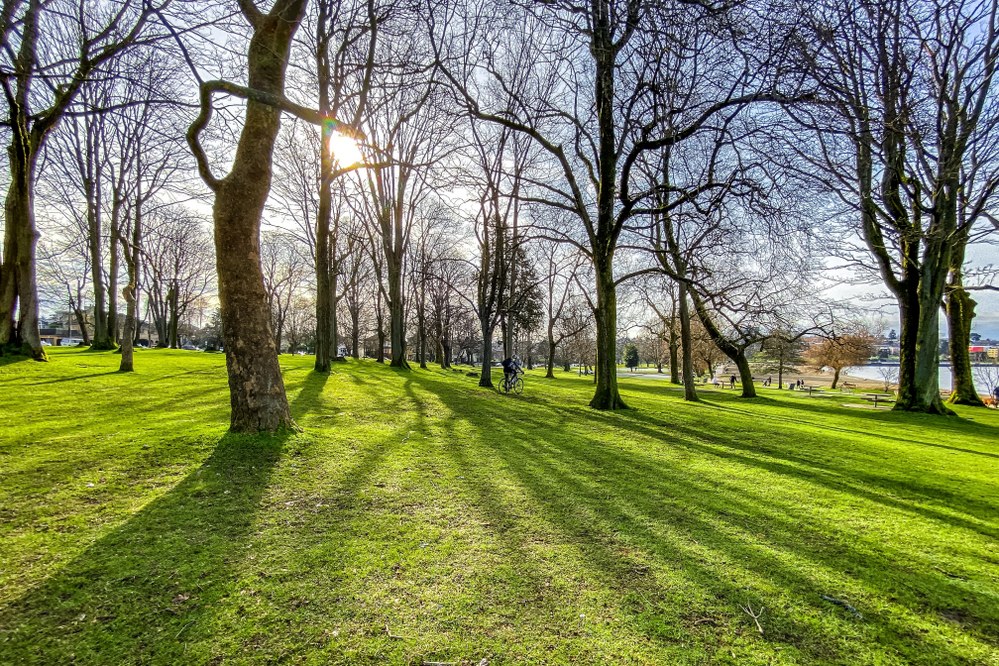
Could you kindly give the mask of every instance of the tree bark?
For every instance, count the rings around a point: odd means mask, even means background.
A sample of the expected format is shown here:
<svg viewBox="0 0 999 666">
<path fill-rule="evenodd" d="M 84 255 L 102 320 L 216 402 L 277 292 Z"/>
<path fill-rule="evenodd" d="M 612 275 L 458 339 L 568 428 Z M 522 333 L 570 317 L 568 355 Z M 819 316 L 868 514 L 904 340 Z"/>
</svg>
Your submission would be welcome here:
<svg viewBox="0 0 999 666">
<path fill-rule="evenodd" d="M 249 99 L 246 104 L 246 116 L 231 171 L 224 179 L 214 181 L 215 199 L 213 210 L 220 305 L 231 402 L 230 429 L 235 432 L 273 431 L 293 425 L 272 333 L 260 257 L 260 224 L 272 177 L 272 154 L 280 123 L 280 109 Z M 256 13 L 248 17 L 254 27 L 247 58 L 249 88 L 279 96 L 283 95 L 286 69 L 291 40 L 302 19 L 307 0 L 278 0 L 267 15 Z M 204 156 L 199 146 L 193 146 L 197 155 Z"/>
<path fill-rule="evenodd" d="M 952 392 L 946 403 L 984 407 L 985 404 L 975 388 L 969 351 L 971 329 L 976 303 L 963 287 L 960 271 L 952 271 L 953 281 L 948 287 L 945 304 L 945 309 L 948 322 L 952 381 Z"/>
<path fill-rule="evenodd" d="M 483 343 L 482 344 L 482 353 L 480 379 L 479 379 L 478 387 L 490 388 L 494 387 L 491 377 L 492 365 L 492 350 L 493 328 L 485 321 L 481 322 Z"/>
<path fill-rule="evenodd" d="M 386 256 L 387 279 L 389 288 L 389 314 L 391 356 L 390 367 L 409 368 L 406 347 L 405 314 L 402 283 L 402 267 L 394 256 Z"/>
<path fill-rule="evenodd" d="M 680 333 L 682 372 L 682 382 L 684 389 L 684 397 L 686 401 L 695 402 L 699 400 L 696 390 L 693 360 L 693 347 L 689 307 L 687 299 L 687 284 L 679 280 L 678 285 L 678 312 L 680 323 Z"/>
<path fill-rule="evenodd" d="M 670 383 L 675 384 L 680 384 L 679 371 L 679 360 L 678 356 L 679 348 L 679 342 L 676 330 L 675 319 L 670 321 L 669 341 L 668 339 L 669 353 Z M 661 361 L 657 363 L 658 371 L 662 373 L 662 364 Z"/>
<path fill-rule="evenodd" d="M 555 379 L 554 368 L 556 349 L 557 346 L 553 336 L 553 333 L 550 326 L 549 327 L 547 344 L 548 346 L 548 353 L 546 365 L 546 373 L 545 377 L 549 379 Z"/>
<path fill-rule="evenodd" d="M 330 268 L 329 260 L 330 195 L 327 169 L 331 168 L 327 151 L 323 148 L 321 160 L 323 179 L 320 189 L 316 229 L 316 357 L 314 367 L 317 372 L 330 372 L 332 353 L 333 353 L 331 335 L 332 328 Z"/>
<path fill-rule="evenodd" d="M 596 322 L 596 336 L 595 393 L 589 404 L 593 408 L 601 410 L 628 409 L 619 393 L 617 380 L 616 347 L 616 287 L 614 281 L 612 263 L 612 252 L 609 256 L 595 257 L 594 265 L 596 276 L 597 307 L 594 313 Z"/>
<path fill-rule="evenodd" d="M 31 355 L 35 360 L 46 361 L 47 357 L 41 343 L 38 324 L 38 307 L 35 254 L 39 235 L 35 226 L 33 206 L 34 180 L 37 154 L 25 127 L 24 134 L 13 141 L 9 150 L 10 182 L 5 204 L 5 225 L 4 258 L 0 270 L 0 350 L 7 349 Z M 15 323 L 15 310 L 18 316 Z"/>
</svg>

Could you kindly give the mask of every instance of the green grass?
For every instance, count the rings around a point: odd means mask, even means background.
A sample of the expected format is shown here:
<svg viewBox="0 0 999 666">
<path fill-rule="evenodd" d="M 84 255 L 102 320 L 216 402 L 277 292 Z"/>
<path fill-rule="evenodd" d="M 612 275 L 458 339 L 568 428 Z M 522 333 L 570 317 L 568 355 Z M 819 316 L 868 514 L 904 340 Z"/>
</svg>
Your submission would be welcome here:
<svg viewBox="0 0 999 666">
<path fill-rule="evenodd" d="M 226 435 L 228 398 L 223 356 L 191 352 L 137 352 L 135 375 L 118 375 L 116 355 L 54 348 L 47 363 L 0 361 L 0 664 L 399 664 L 433 662 L 508 664 L 999 664 L 999 412 L 958 408 L 959 419 L 845 408 L 851 397 L 818 399 L 776 390 L 748 402 L 727 391 L 706 390 L 703 404 L 685 404 L 665 381 L 638 377 L 621 379 L 628 412 L 602 414 L 584 407 L 593 385 L 568 373 L 554 382 L 529 372 L 522 397 L 484 391 L 462 372 L 396 371 L 368 361 L 338 365 L 329 377 L 310 372 L 311 358 L 281 357 L 293 413 L 305 432 L 273 438 Z M 761 610 L 762 635 L 741 606 Z M 862 618 L 821 596 L 851 603 Z"/>
</svg>

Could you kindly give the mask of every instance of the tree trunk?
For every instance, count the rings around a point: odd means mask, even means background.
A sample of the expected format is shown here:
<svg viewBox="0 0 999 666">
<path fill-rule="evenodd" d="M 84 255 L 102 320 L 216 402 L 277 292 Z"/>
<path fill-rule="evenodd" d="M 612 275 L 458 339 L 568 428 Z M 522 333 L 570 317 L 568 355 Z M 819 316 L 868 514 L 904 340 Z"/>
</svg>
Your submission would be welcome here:
<svg viewBox="0 0 999 666">
<path fill-rule="evenodd" d="M 402 268 L 401 263 L 393 253 L 387 252 L 386 261 L 389 308 L 389 331 L 391 355 L 390 366 L 395 367 L 408 368 L 405 332 L 405 315 L 402 282 Z"/>
<path fill-rule="evenodd" d="M 480 321 L 483 339 L 482 348 L 481 371 L 478 386 L 486 388 L 494 388 L 491 378 L 492 364 L 492 349 L 493 327 L 487 323 Z"/>
<path fill-rule="evenodd" d="M 548 354 L 546 366 L 546 372 L 545 377 L 549 379 L 555 379 L 554 368 L 556 349 L 556 344 L 551 329 L 549 329 L 548 336 Z"/>
<path fill-rule="evenodd" d="M 359 323 L 360 314 L 359 310 L 350 309 L 351 323 L 351 354 L 354 359 L 359 359 L 360 330 L 360 321 Z"/>
<path fill-rule="evenodd" d="M 35 254 L 39 235 L 36 229 L 33 210 L 35 167 L 37 154 L 28 137 L 26 128 L 22 128 L 23 136 L 18 140 L 13 140 L 9 149 L 10 183 L 5 203 L 4 261 L 0 266 L 0 351 L 7 349 L 31 355 L 35 360 L 44 361 L 48 359 L 41 344 L 38 323 L 38 307 Z M 15 310 L 18 316 L 15 324 Z"/>
<path fill-rule="evenodd" d="M 671 321 L 668 344 L 669 348 L 670 383 L 675 384 L 680 384 L 679 371 L 679 365 L 678 352 L 679 342 L 676 330 L 675 321 Z M 660 373 L 662 371 L 662 365 L 660 361 L 657 365 Z"/>
<path fill-rule="evenodd" d="M 628 409 L 620 396 L 617 383 L 616 346 L 616 288 L 614 281 L 612 263 L 612 253 L 595 259 L 594 264 L 596 276 L 597 306 L 595 311 L 596 327 L 596 340 L 595 393 L 589 404 L 593 408 L 601 410 Z"/>
<path fill-rule="evenodd" d="M 947 404 L 958 404 L 984 407 L 985 405 L 975 388 L 969 350 L 971 329 L 976 303 L 964 289 L 959 273 L 948 290 L 945 305 L 948 323 L 952 380 L 952 391 Z"/>
<path fill-rule="evenodd" d="M 693 349 L 689 307 L 687 299 L 687 284 L 681 281 L 678 285 L 678 312 L 680 323 L 680 340 L 682 352 L 682 379 L 685 400 L 693 402 L 699 401 L 695 385 L 695 378 L 693 366 Z"/>
<path fill-rule="evenodd" d="M 694 290 L 690 290 L 690 295 L 695 307 L 696 312 L 703 326 L 716 346 L 730 359 L 735 363 L 739 371 L 740 379 L 742 383 L 742 397 L 748 398 L 757 397 L 748 360 L 745 354 L 745 348 L 734 343 L 726 337 L 722 333 L 715 324 L 701 299 Z"/>
<path fill-rule="evenodd" d="M 126 302 L 126 314 L 120 349 L 121 357 L 119 368 L 119 372 L 133 372 L 134 341 L 136 325 L 136 281 L 134 270 L 130 270 L 128 283 L 123 290 L 122 295 Z"/>
<path fill-rule="evenodd" d="M 927 296 L 935 291 L 932 286 L 916 280 L 905 280 L 903 298 L 900 304 L 901 326 L 900 340 L 899 395 L 893 410 L 911 411 L 935 414 L 954 414 L 944 405 L 939 393 L 939 305 L 942 297 L 929 304 Z M 926 273 L 929 267 L 924 266 L 921 272 Z"/>
<path fill-rule="evenodd" d="M 216 182 L 213 211 L 220 306 L 231 401 L 230 429 L 235 432 L 273 431 L 293 425 L 272 334 L 260 258 L 260 224 L 272 177 L 272 154 L 280 122 L 279 109 L 248 99 L 245 119 L 231 171 L 224 179 Z M 278 0 L 267 16 L 257 15 L 248 51 L 248 83 L 251 88 L 283 96 L 286 67 L 291 39 L 301 20 L 306 0 Z"/>
<path fill-rule="evenodd" d="M 332 349 L 331 333 L 332 329 L 331 294 L 329 255 L 330 196 L 328 179 L 329 159 L 324 141 L 321 161 L 322 165 L 323 181 L 320 191 L 316 230 L 316 356 L 314 368 L 317 372 L 329 372 L 331 367 Z"/>
<path fill-rule="evenodd" d="M 138 290 L 140 252 L 142 236 L 142 198 L 141 193 L 136 197 L 135 217 L 132 229 L 131 243 L 122 241 L 124 248 L 124 255 L 129 281 L 123 290 L 122 295 L 126 302 L 126 314 L 120 349 L 121 357 L 119 372 L 132 372 L 134 368 L 133 357 L 137 330 Z M 117 219 L 114 226 L 114 232 L 116 239 L 120 231 Z"/>
<path fill-rule="evenodd" d="M 837 367 L 834 370 L 834 375 L 833 380 L 831 385 L 831 389 L 836 389 L 839 381 L 841 369 Z"/>
<path fill-rule="evenodd" d="M 102 234 L 98 195 L 94 191 L 95 186 L 93 177 L 86 177 L 85 187 L 88 191 L 87 196 L 88 250 L 91 266 L 91 278 L 94 295 L 94 333 L 91 348 L 95 350 L 109 350 L 114 348 L 113 336 L 108 326 L 108 312 L 106 308 L 106 287 L 103 277 L 103 257 L 101 251 Z"/>
<path fill-rule="evenodd" d="M 385 354 L 384 352 L 386 336 L 384 328 L 384 316 L 379 316 L 377 320 L 377 340 L 376 361 L 379 363 L 385 363 Z"/>
<path fill-rule="evenodd" d="M 173 284 L 168 291 L 167 297 L 168 311 L 168 326 L 167 330 L 168 338 L 168 347 L 175 349 L 180 348 L 178 331 L 179 325 L 179 297 L 177 285 Z"/>
</svg>

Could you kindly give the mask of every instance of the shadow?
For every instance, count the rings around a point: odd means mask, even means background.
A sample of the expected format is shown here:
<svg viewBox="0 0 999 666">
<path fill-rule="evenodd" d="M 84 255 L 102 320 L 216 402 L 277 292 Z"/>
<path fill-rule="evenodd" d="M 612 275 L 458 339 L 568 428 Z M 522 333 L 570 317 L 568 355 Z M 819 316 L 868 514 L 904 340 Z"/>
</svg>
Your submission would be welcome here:
<svg viewBox="0 0 999 666">
<path fill-rule="evenodd" d="M 848 411 L 844 408 L 814 399 L 806 402 L 809 398 L 803 395 L 799 400 L 776 400 L 767 396 L 758 396 L 752 399 L 743 399 L 722 393 L 700 392 L 701 403 L 722 410 L 745 415 L 749 418 L 771 420 L 781 423 L 795 423 L 813 427 L 817 425 L 815 421 L 788 415 L 772 416 L 763 414 L 740 406 L 758 403 L 814 415 L 819 414 L 838 419 L 849 418 L 853 420 L 870 421 L 885 425 L 900 424 L 911 425 L 914 419 L 932 419 L 931 423 L 935 431 L 947 431 L 980 437 L 986 442 L 999 437 L 999 428 L 966 419 L 952 419 L 942 420 L 935 416 L 891 411 Z M 901 438 L 879 432 L 880 439 L 907 444 L 915 444 L 999 459 L 999 454 L 910 438 Z M 865 436 L 871 435 L 871 431 L 823 423 L 821 427 L 828 431 Z M 662 389 L 656 390 L 652 387 L 629 385 L 626 390 L 661 397 Z M 728 404 L 737 400 L 739 407 Z"/>
<path fill-rule="evenodd" d="M 794 477 L 908 513 L 918 514 L 994 538 L 999 538 L 999 527 L 988 521 L 994 511 L 994 504 L 969 499 L 966 487 L 955 493 L 952 484 L 945 480 L 936 481 L 931 473 L 924 471 L 915 479 L 909 469 L 903 478 L 894 478 L 886 473 L 888 469 L 881 467 L 877 473 L 865 471 L 848 459 L 844 464 L 825 458 L 818 460 L 776 446 L 744 441 L 729 434 L 715 434 L 706 429 L 696 429 L 657 419 L 639 410 L 628 410 L 609 415 L 603 412 L 594 412 L 592 418 L 609 423 L 615 423 L 638 434 L 701 453 L 786 476 Z M 916 498 L 948 507 L 947 511 L 919 504 L 911 500 Z M 951 512 L 961 506 L 970 518 Z M 779 441 L 782 437 L 775 432 L 774 440 Z"/>
<path fill-rule="evenodd" d="M 301 382 L 290 387 L 286 386 L 286 390 L 297 388 L 298 392 L 290 405 L 292 418 L 299 419 L 312 412 L 318 411 L 322 404 L 322 394 L 331 374 L 310 370 Z M 288 378 L 288 371 L 284 372 L 286 383 Z"/>
<path fill-rule="evenodd" d="M 537 542 L 551 543 L 552 552 L 578 551 L 579 577 L 620 592 L 619 610 L 627 619 L 617 632 L 631 630 L 667 650 L 679 640 L 713 646 L 727 643 L 740 626 L 755 630 L 738 607 L 744 603 L 771 609 L 766 625 L 767 643 L 781 645 L 808 663 L 854 663 L 898 659 L 914 663 L 976 663 L 952 644 L 953 618 L 958 616 L 963 637 L 972 637 L 986 653 L 999 645 L 999 608 L 994 599 L 970 593 L 962 574 L 937 574 L 926 560 L 936 547 L 906 539 L 885 541 L 878 530 L 893 530 L 898 521 L 941 521 L 918 526 L 942 539 L 972 539 L 966 529 L 978 533 L 979 552 L 995 532 L 989 521 L 975 522 L 894 498 L 893 481 L 847 467 L 823 474 L 812 459 L 781 460 L 789 452 L 738 441 L 701 419 L 702 428 L 650 418 L 640 409 L 605 414 L 536 397 L 526 409 L 525 401 L 477 404 L 475 410 L 464 409 L 462 392 L 421 379 L 460 419 L 475 429 L 478 441 L 447 447 L 457 466 L 473 469 L 493 457 L 492 469 L 476 475 L 468 485 L 511 553 L 527 563 L 538 558 Z M 866 614 L 863 624 L 822 599 L 821 594 L 851 598 Z M 865 522 L 842 521 L 840 511 L 848 506 L 862 512 L 879 527 L 869 535 Z M 922 487 L 916 474 L 913 488 L 968 510 L 962 499 Z M 736 646 L 731 658 L 762 658 L 762 647 Z M 511 500 L 511 485 L 529 498 L 529 512 Z M 856 473 L 883 493 L 847 481 Z M 974 585 L 988 585 L 978 572 Z M 595 584 L 582 580 L 577 584 L 586 590 Z M 573 424 L 569 437 L 561 424 Z M 622 432 L 633 435 L 618 444 Z M 983 501 L 980 511 L 995 509 Z"/>
<path fill-rule="evenodd" d="M 50 664 L 71 661 L 82 663 L 191 663 L 178 636 L 205 627 L 210 634 L 214 606 L 225 593 L 225 581 L 239 568 L 260 502 L 288 436 L 252 436 L 224 435 L 204 464 L 167 492 L 150 503 L 36 587 L 0 609 L 0 663 Z"/>
<path fill-rule="evenodd" d="M 117 369 L 109 372 L 100 372 L 61 378 L 36 382 L 32 382 L 24 383 L 25 386 L 36 386 L 40 385 L 61 383 L 75 381 L 85 379 L 118 374 Z"/>
</svg>

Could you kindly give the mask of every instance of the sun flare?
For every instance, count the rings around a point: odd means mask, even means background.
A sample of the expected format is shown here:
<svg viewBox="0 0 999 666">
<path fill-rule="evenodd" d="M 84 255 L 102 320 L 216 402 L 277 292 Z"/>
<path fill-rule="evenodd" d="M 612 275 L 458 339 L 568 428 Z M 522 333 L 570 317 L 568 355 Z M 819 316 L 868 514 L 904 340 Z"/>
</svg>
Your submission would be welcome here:
<svg viewBox="0 0 999 666">
<path fill-rule="evenodd" d="M 344 134 L 338 132 L 334 132 L 329 135 L 328 143 L 330 152 L 335 163 L 341 168 L 346 168 L 363 163 L 363 156 L 358 145 L 354 139 Z"/>
</svg>

